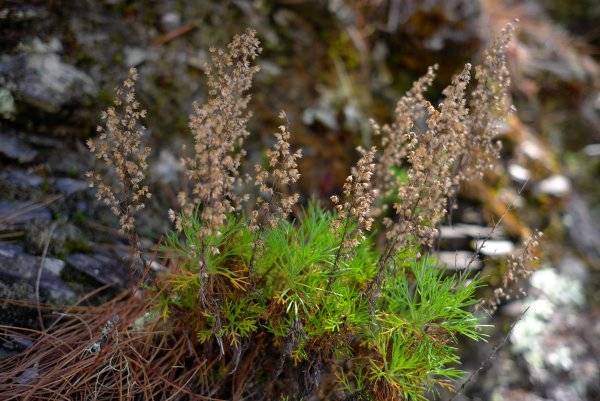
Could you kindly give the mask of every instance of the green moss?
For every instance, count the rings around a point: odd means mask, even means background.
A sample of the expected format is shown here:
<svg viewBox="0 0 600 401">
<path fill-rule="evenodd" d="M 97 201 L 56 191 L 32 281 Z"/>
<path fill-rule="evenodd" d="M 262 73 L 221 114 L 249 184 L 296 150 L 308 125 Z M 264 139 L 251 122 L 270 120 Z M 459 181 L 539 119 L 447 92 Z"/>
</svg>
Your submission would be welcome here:
<svg viewBox="0 0 600 401">
<path fill-rule="evenodd" d="M 50 188 L 50 183 L 48 178 L 46 177 L 44 177 L 44 178 L 41 185 L 41 189 L 43 193 L 48 193 Z"/>
<path fill-rule="evenodd" d="M 63 253 L 66 255 L 77 252 L 87 253 L 91 252 L 91 246 L 89 242 L 83 239 L 79 240 L 75 239 L 69 239 L 65 241 L 63 248 Z"/>
<path fill-rule="evenodd" d="M 330 44 L 328 51 L 328 56 L 332 59 L 340 59 L 349 70 L 360 68 L 360 55 L 353 44 L 351 39 L 347 33 L 334 33 L 336 35 L 325 42 Z M 334 34 L 328 34 L 327 36 L 334 35 Z"/>
<path fill-rule="evenodd" d="M 85 222 L 87 218 L 85 214 L 80 210 L 77 210 L 74 214 L 75 220 L 80 223 L 84 223 Z"/>
</svg>

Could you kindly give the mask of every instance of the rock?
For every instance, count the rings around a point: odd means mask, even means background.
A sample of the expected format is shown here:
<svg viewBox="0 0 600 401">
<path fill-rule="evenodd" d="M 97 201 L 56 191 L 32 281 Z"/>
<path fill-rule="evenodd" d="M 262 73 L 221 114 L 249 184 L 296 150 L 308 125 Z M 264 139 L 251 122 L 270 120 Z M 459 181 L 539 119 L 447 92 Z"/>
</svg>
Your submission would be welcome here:
<svg viewBox="0 0 600 401">
<path fill-rule="evenodd" d="M 11 119 L 14 117 L 16 110 L 14 99 L 9 89 L 5 87 L 0 86 L 0 117 L 6 119 Z"/>
<path fill-rule="evenodd" d="M 544 398 L 533 393 L 519 389 L 509 389 L 502 388 L 498 389 L 495 389 L 489 400 L 500 400 L 523 401 L 551 401 L 546 398 Z M 517 370 L 516 366 L 512 366 L 514 372 Z"/>
<path fill-rule="evenodd" d="M 444 231 L 449 228 L 456 234 L 458 234 L 469 237 L 477 239 L 486 238 L 490 236 L 490 234 L 492 238 L 498 238 L 503 235 L 504 231 L 501 227 L 497 227 L 492 234 L 492 228 L 484 226 L 469 224 L 456 224 L 450 227 L 446 226 L 442 226 L 442 235 L 444 235 L 444 232 L 449 233 L 448 231 Z"/>
<path fill-rule="evenodd" d="M 15 255 L 12 259 L 15 261 L 10 265 L 12 266 L 11 273 L 15 275 L 16 278 L 21 278 L 26 279 L 35 278 L 38 267 L 41 262 L 41 257 L 29 255 L 24 253 Z M 59 277 L 65 265 L 65 262 L 59 259 L 46 257 L 44 261 L 42 276 L 47 274 L 55 277 Z"/>
<path fill-rule="evenodd" d="M 71 65 L 62 63 L 58 55 L 53 53 L 31 55 L 27 61 L 27 74 L 22 81 L 18 83 L 17 95 L 28 102 L 28 103 L 48 112 L 57 112 L 65 104 L 72 101 L 96 93 L 95 84 L 89 76 Z"/>
<path fill-rule="evenodd" d="M 63 51 L 63 47 L 61 41 L 56 37 L 52 37 L 48 42 L 44 42 L 38 38 L 34 38 L 29 45 L 21 45 L 20 49 L 28 52 L 39 53 L 57 53 Z"/>
<path fill-rule="evenodd" d="M 28 307 L 15 305 L 5 301 L 0 301 L 0 325 L 9 325 L 15 327 L 24 327 L 39 328 L 37 311 Z M 34 305 L 36 301 L 35 292 L 35 286 L 24 280 L 9 280 L 5 277 L 0 277 L 0 300 L 7 300 L 11 299 L 25 301 L 25 304 Z M 9 351 L 17 351 L 22 348 L 17 342 L 5 341 L 7 336 L 3 335 L 3 341 L 0 341 L 0 346 Z"/>
<path fill-rule="evenodd" d="M 0 257 L 5 258 L 14 258 L 19 254 L 23 252 L 23 248 L 19 245 L 2 242 L 0 242 Z"/>
<path fill-rule="evenodd" d="M 458 229 L 454 226 L 440 226 L 440 249 L 449 249 L 453 250 L 458 249 L 468 249 L 470 244 L 471 238 L 462 231 Z"/>
<path fill-rule="evenodd" d="M 29 173 L 23 170 L 8 170 L 0 173 L 0 180 L 7 184 L 15 185 L 19 187 L 34 188 L 40 188 L 45 179 L 38 175 Z"/>
<path fill-rule="evenodd" d="M 181 162 L 177 159 L 173 153 L 168 150 L 164 149 L 160 151 L 158 160 L 150 167 L 152 171 L 152 177 L 156 177 L 161 182 L 169 184 L 175 183 L 183 176 Z"/>
<path fill-rule="evenodd" d="M 10 357 L 18 354 L 20 352 L 19 351 L 7 349 L 4 345 L 0 345 L 0 359 L 2 359 Z"/>
<path fill-rule="evenodd" d="M 262 76 L 264 80 L 264 78 L 272 78 L 280 76 L 283 72 L 282 68 L 277 64 L 267 60 L 259 62 L 260 67 L 259 76 Z"/>
<path fill-rule="evenodd" d="M 124 49 L 124 64 L 129 67 L 135 67 L 143 63 L 148 60 L 155 60 L 158 58 L 158 54 L 149 50 L 145 48 L 133 47 L 128 47 Z"/>
<path fill-rule="evenodd" d="M 76 193 L 87 190 L 89 185 L 86 181 L 82 180 L 67 178 L 60 178 L 56 180 L 55 185 L 56 189 L 61 192 L 67 196 L 70 196 Z"/>
<path fill-rule="evenodd" d="M 465 224 L 481 226 L 487 224 L 487 222 L 482 212 L 481 208 L 465 205 L 459 205 L 458 211 L 453 211 L 451 216 L 452 220 L 459 221 Z"/>
<path fill-rule="evenodd" d="M 32 384 L 38 379 L 40 375 L 39 370 L 39 363 L 36 363 L 33 368 L 28 368 L 21 372 L 21 373 L 16 379 L 16 383 L 21 384 Z"/>
<path fill-rule="evenodd" d="M 8 334 L 3 334 L 3 340 L 0 344 L 0 359 L 14 355 L 15 355 L 21 352 L 32 345 L 33 343 L 30 339 L 21 337 L 15 334 L 12 335 Z M 5 298 L 16 299 L 14 294 L 7 294 L 2 293 L 3 299 L 5 295 L 9 295 Z M 8 319 L 5 323 L 12 323 Z M 14 308 L 12 312 L 16 312 Z M 4 304 L 4 309 L 6 306 Z M 2 291 L 0 288 L 0 292 Z"/>
<path fill-rule="evenodd" d="M 570 308 L 577 308 L 584 305 L 585 301 L 585 295 L 581 282 L 570 278 L 560 273 L 553 269 L 545 268 L 547 269 L 538 270 L 533 273 L 530 278 L 531 287 L 538 289 L 543 294 L 543 298 L 552 303 L 553 307 L 560 306 L 564 306 Z"/>
<path fill-rule="evenodd" d="M 355 104 L 348 104 L 343 107 L 344 121 L 344 128 L 352 132 L 358 132 L 365 121 L 367 120 L 364 114 L 360 111 L 359 107 Z"/>
<path fill-rule="evenodd" d="M 44 264 L 44 269 L 50 272 L 56 276 L 60 276 L 65 265 L 65 262 L 59 259 L 51 258 L 46 257 Z"/>
<path fill-rule="evenodd" d="M 32 148 L 16 136 L 0 133 L 0 154 L 1 154 L 10 159 L 16 160 L 21 163 L 28 163 L 34 160 L 37 156 L 38 152 Z"/>
<path fill-rule="evenodd" d="M 529 305 L 529 309 L 515 325 L 510 338 L 512 351 L 524 359 L 530 382 L 537 388 L 544 389 L 544 393 L 552 400 L 587 400 L 581 394 L 589 394 L 596 388 L 600 378 L 600 373 L 595 354 L 593 341 L 600 333 L 600 325 L 594 325 L 593 317 L 584 314 L 586 300 L 582 282 L 564 275 L 553 269 L 547 268 L 533 273 L 530 279 L 532 288 L 528 297 L 523 303 Z"/>
<path fill-rule="evenodd" d="M 536 189 L 540 193 L 560 198 L 564 197 L 571 193 L 571 183 L 569 179 L 564 176 L 560 175 L 554 175 L 539 182 Z"/>
<path fill-rule="evenodd" d="M 531 176 L 531 174 L 529 170 L 519 165 L 515 164 L 510 164 L 508 167 L 508 173 L 511 179 L 512 179 L 517 182 L 522 183 L 523 183 L 529 180 Z"/>
<path fill-rule="evenodd" d="M 25 228 L 26 232 L 25 250 L 32 254 L 41 255 L 46 247 L 47 245 L 49 253 L 58 254 L 55 242 L 57 222 L 49 223 L 38 219 L 29 222 Z"/>
<path fill-rule="evenodd" d="M 600 266 L 600 219 L 597 213 L 593 213 L 585 199 L 576 193 L 573 193 L 566 206 L 567 214 L 565 218 L 565 223 L 573 246 L 585 256 L 589 261 L 597 266 Z"/>
<path fill-rule="evenodd" d="M 151 270 L 155 272 L 159 272 L 165 270 L 165 266 L 162 265 L 162 264 L 155 260 L 151 260 L 153 261 L 150 261 L 150 266 Z M 145 258 L 144 260 L 146 260 Z"/>
<path fill-rule="evenodd" d="M 541 145 L 537 139 L 528 138 L 519 144 L 518 150 L 520 151 L 529 158 L 537 161 L 542 159 L 548 155 L 548 151 Z"/>
<path fill-rule="evenodd" d="M 317 122 L 321 123 L 323 126 L 331 130 L 338 130 L 339 128 L 336 115 L 338 113 L 332 107 L 328 106 L 317 107 L 309 108 L 305 109 L 302 116 L 303 123 L 309 126 L 314 124 Z"/>
<path fill-rule="evenodd" d="M 26 139 L 28 143 L 37 147 L 52 148 L 59 148 L 64 147 L 65 143 L 58 139 L 54 138 L 36 135 L 31 134 L 27 133 Z"/>
<path fill-rule="evenodd" d="M 565 276 L 578 281 L 582 283 L 588 283 L 590 274 L 584 262 L 575 256 L 569 253 L 567 253 L 560 261 L 557 268 L 561 274 Z"/>
<path fill-rule="evenodd" d="M 174 11 L 170 11 L 162 15 L 160 20 L 162 27 L 165 31 L 172 31 L 178 28 L 181 24 L 181 14 Z"/>
<path fill-rule="evenodd" d="M 35 219 L 47 222 L 52 220 L 52 214 L 46 206 L 42 206 L 38 204 L 34 204 L 30 202 L 10 201 L 0 201 L 0 226 L 3 224 L 25 224 L 30 222 Z"/>
<path fill-rule="evenodd" d="M 129 267 L 124 263 L 114 257 L 98 254 L 90 255 L 79 253 L 73 253 L 67 257 L 67 264 L 76 270 L 91 277 L 100 283 L 105 284 L 111 284 L 119 288 L 127 288 L 129 284 Z"/>
<path fill-rule="evenodd" d="M 450 226 L 440 226 L 440 246 L 444 249 L 470 249 L 470 244 L 473 239 L 484 239 L 489 237 L 492 228 L 478 225 L 466 224 L 457 224 Z M 499 227 L 491 234 L 492 238 L 499 239 L 503 232 L 502 229 Z"/>
<path fill-rule="evenodd" d="M 63 62 L 57 52 L 61 50 L 62 46 L 56 39 L 47 44 L 43 44 L 40 40 L 34 40 L 32 45 L 22 47 L 28 52 L 13 56 L 5 55 L 0 60 L 0 72 L 4 73 L 4 80 L 11 83 L 12 95 L 18 100 L 49 113 L 55 113 L 65 104 L 94 95 L 97 91 L 97 87 L 92 79 L 85 73 L 73 66 Z"/>
<path fill-rule="evenodd" d="M 87 171 L 90 167 L 86 164 L 90 159 L 84 159 L 74 152 L 70 152 L 66 150 L 59 152 L 51 152 L 49 153 L 46 161 L 54 175 L 71 176 L 76 173 Z"/>
<path fill-rule="evenodd" d="M 591 144 L 584 147 L 584 152 L 587 156 L 592 157 L 596 157 L 600 156 L 600 144 Z"/>
<path fill-rule="evenodd" d="M 12 283 L 24 281 L 35 287 L 36 278 L 42 259 L 42 258 L 24 253 L 20 247 L 11 246 L 11 244 L 0 243 L 0 277 L 6 282 Z M 63 261 L 58 259 L 47 257 L 44 262 L 41 274 L 40 285 L 40 294 L 50 302 L 57 303 L 62 303 L 76 296 L 73 290 L 64 283 L 60 277 L 65 265 Z"/>
<path fill-rule="evenodd" d="M 473 256 L 473 252 L 463 251 L 458 251 L 454 252 L 450 251 L 440 251 L 435 255 L 442 265 L 446 267 L 449 270 L 464 270 L 468 268 L 470 270 L 479 270 L 482 266 L 482 262 L 476 258 L 471 262 Z"/>
<path fill-rule="evenodd" d="M 187 61 L 188 65 L 201 71 L 204 71 L 206 66 L 209 59 L 209 55 L 206 51 L 200 50 L 194 54 L 189 55 L 187 59 Z"/>
<path fill-rule="evenodd" d="M 506 240 L 479 240 L 475 242 L 475 249 L 479 249 L 479 253 L 485 256 L 494 257 L 499 257 L 506 256 L 513 253 L 515 249 L 515 246 L 513 242 Z"/>
<path fill-rule="evenodd" d="M 50 224 L 39 220 L 35 220 L 29 223 L 26 228 L 26 237 L 25 248 L 29 253 L 36 254 L 42 254 L 45 247 L 48 246 L 48 251 L 55 255 L 65 255 L 72 251 L 83 251 L 88 250 L 90 246 L 83 236 L 81 230 L 74 225 L 67 222 L 61 219 Z"/>
</svg>

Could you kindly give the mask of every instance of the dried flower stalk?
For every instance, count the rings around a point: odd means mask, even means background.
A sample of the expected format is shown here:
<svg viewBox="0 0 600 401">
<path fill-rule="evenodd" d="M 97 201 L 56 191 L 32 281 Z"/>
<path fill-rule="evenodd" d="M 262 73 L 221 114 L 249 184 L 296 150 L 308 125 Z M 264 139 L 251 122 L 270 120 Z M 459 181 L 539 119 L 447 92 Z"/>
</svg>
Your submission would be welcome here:
<svg viewBox="0 0 600 401">
<path fill-rule="evenodd" d="M 370 231 L 373 221 L 371 214 L 371 209 L 377 193 L 376 189 L 371 188 L 371 182 L 376 166 L 373 162 L 376 154 L 376 148 L 372 147 L 367 151 L 361 147 L 356 148 L 361 155 L 356 165 L 352 169 L 343 186 L 343 201 L 338 195 L 330 197 L 337 211 L 337 218 L 331 221 L 330 226 L 332 233 L 340 238 L 340 243 L 334 261 L 332 271 L 336 271 L 340 259 L 350 257 L 352 249 L 365 239 L 364 232 Z M 332 283 L 332 278 L 328 284 L 329 288 Z M 351 228 L 354 223 L 357 227 Z"/>
<path fill-rule="evenodd" d="M 145 117 L 147 111 L 141 108 L 135 97 L 134 83 L 138 78 L 138 74 L 135 68 L 131 68 L 129 72 L 130 76 L 121 87 L 117 88 L 114 106 L 101 113 L 101 117 L 105 122 L 104 126 L 98 126 L 97 131 L 100 135 L 96 140 L 88 139 L 87 145 L 91 152 L 109 168 L 110 172 L 105 174 L 87 172 L 86 176 L 89 180 L 90 186 L 97 189 L 96 198 L 110 207 L 111 211 L 119 218 L 120 228 L 122 232 L 134 233 L 135 213 L 144 208 L 144 200 L 151 197 L 148 187 L 142 184 L 148 167 L 146 161 L 151 149 L 143 145 L 142 138 L 145 132 L 145 127 L 140 124 L 140 119 Z M 111 175 L 114 180 L 110 182 Z"/>
<path fill-rule="evenodd" d="M 191 195 L 186 191 L 179 192 L 178 199 L 184 215 L 189 217 L 195 212 L 201 223 L 201 227 L 198 233 L 202 244 L 198 252 L 199 257 L 198 276 L 200 287 L 197 295 L 205 309 L 214 316 L 213 333 L 223 356 L 224 350 L 221 332 L 222 324 L 218 298 L 209 296 L 209 290 L 211 285 L 207 262 L 209 254 L 219 254 L 219 249 L 208 245 L 205 239 L 211 235 L 220 235 L 219 229 L 226 223 L 228 214 L 239 210 L 242 199 L 234 193 L 234 188 L 239 182 L 239 167 L 245 152 L 242 148 L 245 139 L 249 134 L 246 125 L 252 114 L 246 111 L 250 98 L 246 93 L 251 87 L 254 75 L 259 71 L 259 67 L 251 65 L 262 50 L 254 30 L 249 29 L 240 35 L 236 35 L 226 50 L 210 48 L 211 60 L 206 66 L 206 74 L 208 78 L 208 100 L 206 104 L 194 103 L 189 125 L 194 138 L 194 156 L 181 158 L 186 177 L 191 184 Z M 180 232 L 183 228 L 183 219 L 170 209 L 169 215 Z"/>
<path fill-rule="evenodd" d="M 460 180 L 455 174 L 454 166 L 457 158 L 463 151 L 467 136 L 468 111 L 465 105 L 465 93 L 470 77 L 469 71 L 471 66 L 467 64 L 461 73 L 453 78 L 453 83 L 443 91 L 445 98 L 437 109 L 427 102 L 429 117 L 427 121 L 428 130 L 423 134 L 409 133 L 410 140 L 407 145 L 408 153 L 407 159 L 410 166 L 408 172 L 408 183 L 399 183 L 397 196 L 401 200 L 393 206 L 399 219 L 390 229 L 387 234 L 392 254 L 411 236 L 418 245 L 430 246 L 437 234 L 437 227 L 446 213 L 446 203 L 453 187 Z"/>
<path fill-rule="evenodd" d="M 250 213 L 249 230 L 255 233 L 249 265 L 250 275 L 258 251 L 262 245 L 261 237 L 266 227 L 275 228 L 279 222 L 287 217 L 291 212 L 293 206 L 299 201 L 299 193 L 288 194 L 286 187 L 297 182 L 300 177 L 297 162 L 302 156 L 301 148 L 292 154 L 290 147 L 290 138 L 289 123 L 285 112 L 281 111 L 279 116 L 285 123 L 279 126 L 279 132 L 275 133 L 276 141 L 272 150 L 267 151 L 269 167 L 273 171 L 266 170 L 260 164 L 255 165 L 256 174 L 255 185 L 268 199 L 268 201 L 259 195 L 256 201 L 257 208 Z"/>
<path fill-rule="evenodd" d="M 510 84 L 510 77 L 506 62 L 506 52 L 515 28 L 510 22 L 502 30 L 491 47 L 484 52 L 484 59 L 482 64 L 475 67 L 475 79 L 477 83 L 476 87 L 473 91 L 469 104 L 471 110 L 470 119 L 470 134 L 463 153 L 460 169 L 464 179 L 471 179 L 480 178 L 485 170 L 491 168 L 500 155 L 501 143 L 496 140 L 499 133 L 498 121 L 505 119 L 509 109 L 506 101 Z"/>
<path fill-rule="evenodd" d="M 521 280 L 526 279 L 532 274 L 534 270 L 531 265 L 539 259 L 536 252 L 544 233 L 536 230 L 532 235 L 525 240 L 523 245 L 522 250 L 519 254 L 512 254 L 507 257 L 506 262 L 506 272 L 503 276 L 501 285 L 494 290 L 493 296 L 482 301 L 475 306 L 475 310 L 483 309 L 490 313 L 495 312 L 500 304 L 505 301 L 508 301 L 518 296 L 523 296 L 527 294 L 522 287 L 515 288 L 514 286 Z"/>
<path fill-rule="evenodd" d="M 342 248 L 351 248 L 357 245 L 357 240 L 364 240 L 363 231 L 370 231 L 374 219 L 370 215 L 372 204 L 377 193 L 377 190 L 371 188 L 371 180 L 376 166 L 373 162 L 377 148 L 373 147 L 368 151 L 358 146 L 357 151 L 362 155 L 355 167 L 353 167 L 343 186 L 344 201 L 342 202 L 338 196 L 332 196 L 331 199 L 335 206 L 338 212 L 337 219 L 332 221 L 331 226 L 333 232 L 337 235 L 339 228 L 347 221 L 351 219 L 359 224 L 355 233 L 356 238 L 351 239 L 347 235 L 346 242 L 342 244 Z"/>
<path fill-rule="evenodd" d="M 411 137 L 411 131 L 414 125 L 414 121 L 424 116 L 426 111 L 426 101 L 423 93 L 430 87 L 435 77 L 435 71 L 439 67 L 436 65 L 430 67 L 425 75 L 414 82 L 410 90 L 397 102 L 395 112 L 396 120 L 390 125 L 387 124 L 380 127 L 373 120 L 371 123 L 374 129 L 376 135 L 382 135 L 381 144 L 383 151 L 376 170 L 377 182 L 378 187 L 381 188 L 382 195 L 390 195 L 396 184 L 396 179 L 393 168 L 401 166 L 408 153 L 408 149 Z"/>
<path fill-rule="evenodd" d="M 209 98 L 206 104 L 193 103 L 194 113 L 190 118 L 189 126 L 194 137 L 194 158 L 183 158 L 182 162 L 186 176 L 192 184 L 191 197 L 185 192 L 181 192 L 178 197 L 185 215 L 190 216 L 197 209 L 203 226 L 202 236 L 213 233 L 226 222 L 227 214 L 238 210 L 241 199 L 233 193 L 233 189 L 239 178 L 238 168 L 245 151 L 241 148 L 245 139 L 249 134 L 246 125 L 252 114 L 245 111 L 251 96 L 244 94 L 250 89 L 253 77 L 260 67 L 251 65 L 261 51 L 255 30 L 249 29 L 243 34 L 237 35 L 229 45 L 227 52 L 211 48 L 211 61 L 206 68 L 206 74 L 208 78 Z M 173 212 L 169 214 L 180 230 L 183 221 Z"/>
<path fill-rule="evenodd" d="M 297 203 L 300 196 L 296 193 L 286 195 L 285 187 L 298 181 L 300 177 L 296 161 L 302 157 L 301 148 L 292 154 L 290 147 L 290 132 L 286 114 L 283 110 L 278 117 L 286 122 L 279 127 L 279 132 L 274 134 L 276 138 L 276 142 L 272 150 L 267 150 L 267 155 L 271 172 L 265 169 L 260 164 L 255 165 L 256 174 L 255 183 L 256 187 L 268 197 L 268 201 L 261 197 L 256 199 L 257 209 L 253 210 L 250 217 L 250 231 L 259 231 L 264 227 L 275 227 L 279 221 L 286 218 L 291 212 L 292 207 Z"/>
<path fill-rule="evenodd" d="M 437 227 L 446 214 L 448 200 L 455 196 L 460 183 L 466 180 L 480 178 L 485 170 L 499 157 L 499 146 L 495 141 L 498 131 L 497 121 L 506 117 L 505 98 L 510 81 L 505 58 L 505 52 L 514 30 L 513 24 L 508 24 L 495 41 L 491 49 L 485 52 L 483 64 L 476 67 L 477 86 L 473 92 L 469 104 L 471 111 L 466 106 L 466 88 L 470 79 L 470 64 L 466 65 L 461 74 L 455 76 L 451 85 L 444 90 L 444 100 L 437 109 L 423 99 L 423 92 L 431 83 L 434 77 L 434 68 L 430 68 L 427 74 L 416 82 L 411 89 L 398 103 L 396 109 L 396 120 L 390 127 L 373 124 L 376 133 L 381 134 L 384 151 L 377 173 L 379 184 L 388 195 L 393 188 L 397 188 L 397 197 L 401 200 L 393 205 L 397 216 L 395 223 L 388 219 L 383 220 L 390 228 L 387 235 L 389 243 L 383 259 L 386 263 L 406 241 L 410 236 L 416 245 L 431 246 L 437 234 Z M 429 115 L 426 133 L 413 132 L 414 121 L 422 116 L 424 105 Z M 393 167 L 400 167 L 405 159 L 408 163 L 407 184 L 396 180 L 393 174 Z"/>
</svg>

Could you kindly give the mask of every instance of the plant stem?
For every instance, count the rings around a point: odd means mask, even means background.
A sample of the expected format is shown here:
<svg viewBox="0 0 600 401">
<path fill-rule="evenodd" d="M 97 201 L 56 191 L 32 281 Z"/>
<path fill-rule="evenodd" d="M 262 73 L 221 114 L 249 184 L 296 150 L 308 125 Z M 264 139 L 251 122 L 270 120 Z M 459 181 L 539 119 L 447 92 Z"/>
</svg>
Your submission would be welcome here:
<svg viewBox="0 0 600 401">
<path fill-rule="evenodd" d="M 333 272 L 334 274 L 337 270 L 338 263 L 341 253 L 341 251 L 344 246 L 344 242 L 346 238 L 348 228 L 350 220 L 349 213 L 344 224 L 344 229 L 340 240 L 340 244 L 336 253 L 335 259 L 334 260 L 334 264 L 330 272 L 331 275 L 328 280 L 327 288 L 328 292 L 331 288 L 334 280 Z"/>
</svg>

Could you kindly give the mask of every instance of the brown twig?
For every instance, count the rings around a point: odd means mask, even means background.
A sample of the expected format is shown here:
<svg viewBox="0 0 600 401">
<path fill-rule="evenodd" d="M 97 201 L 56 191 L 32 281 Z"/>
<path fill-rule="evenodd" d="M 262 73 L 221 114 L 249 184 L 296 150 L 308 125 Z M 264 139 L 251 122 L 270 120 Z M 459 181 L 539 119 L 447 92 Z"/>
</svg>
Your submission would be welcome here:
<svg viewBox="0 0 600 401">
<path fill-rule="evenodd" d="M 107 233 L 113 236 L 124 239 L 128 239 L 129 237 L 124 233 L 116 229 L 100 224 L 87 220 L 83 224 L 92 229 L 100 232 Z"/>
<path fill-rule="evenodd" d="M 161 36 L 152 42 L 150 46 L 159 46 L 168 43 L 181 36 L 196 29 L 198 27 L 192 23 L 188 23 L 166 34 Z"/>
<path fill-rule="evenodd" d="M 466 270 L 468 271 L 473 262 L 474 262 L 487 242 L 489 240 L 508 214 L 514 207 L 513 203 L 507 205 L 505 210 L 499 218 L 494 224 L 490 230 L 487 236 L 482 240 L 480 242 L 473 253 L 473 254 L 466 266 Z M 523 192 L 528 183 L 528 179 L 522 186 L 517 193 L 519 195 Z"/>
<path fill-rule="evenodd" d="M 11 224 L 17 220 L 17 218 L 27 213 L 40 208 L 53 202 L 61 198 L 64 195 L 53 195 L 46 198 L 39 202 L 25 202 L 17 207 L 16 209 L 6 214 L 0 215 L 0 226 Z"/>
<path fill-rule="evenodd" d="M 40 306 L 40 297 L 39 292 L 41 277 L 45 262 L 50 243 L 52 238 L 52 235 L 56 227 L 56 222 L 53 222 L 50 227 L 47 240 L 46 241 L 41 258 L 41 260 L 37 270 L 35 285 L 35 296 L 38 319 L 39 324 L 42 330 L 45 330 L 43 319 Z"/>
</svg>

